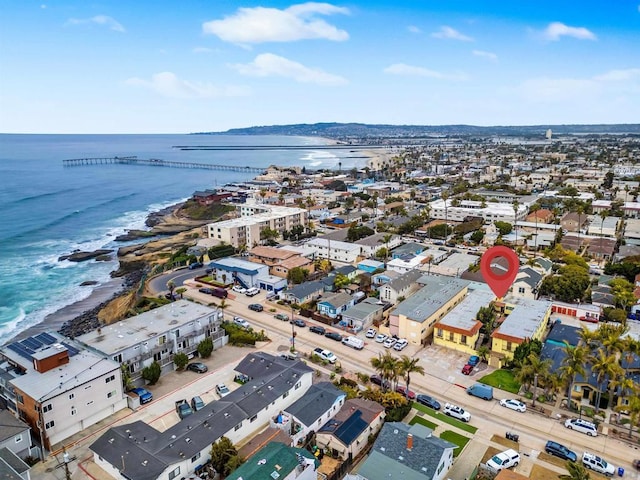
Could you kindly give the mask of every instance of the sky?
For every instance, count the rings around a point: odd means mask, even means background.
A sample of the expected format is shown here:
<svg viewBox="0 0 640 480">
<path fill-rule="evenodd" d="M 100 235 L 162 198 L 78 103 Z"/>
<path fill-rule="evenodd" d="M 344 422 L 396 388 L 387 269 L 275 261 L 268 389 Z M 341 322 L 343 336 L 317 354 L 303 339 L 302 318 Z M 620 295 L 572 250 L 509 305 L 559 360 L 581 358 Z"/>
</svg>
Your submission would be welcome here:
<svg viewBox="0 0 640 480">
<path fill-rule="evenodd" d="M 183 133 L 224 130 L 251 126 L 325 122 L 420 125 L 519 125 L 640 123 L 640 0 L 394 0 L 353 0 L 329 3 L 233 0 L 110 0 L 62 0 L 58 1 L 0 0 L 0 133 Z"/>
</svg>

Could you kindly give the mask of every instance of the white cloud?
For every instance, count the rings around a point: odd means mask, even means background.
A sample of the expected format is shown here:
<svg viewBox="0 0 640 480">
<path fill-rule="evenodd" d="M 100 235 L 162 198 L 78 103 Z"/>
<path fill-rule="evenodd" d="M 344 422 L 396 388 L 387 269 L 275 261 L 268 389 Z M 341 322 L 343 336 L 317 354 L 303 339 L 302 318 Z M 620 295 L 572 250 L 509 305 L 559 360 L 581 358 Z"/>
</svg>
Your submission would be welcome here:
<svg viewBox="0 0 640 480">
<path fill-rule="evenodd" d="M 476 56 L 486 58 L 494 62 L 495 62 L 499 59 L 495 53 L 479 50 L 473 50 L 472 53 Z"/>
<path fill-rule="evenodd" d="M 318 18 L 318 15 L 349 14 L 349 10 L 326 3 L 309 2 L 292 6 L 282 10 L 267 7 L 239 8 L 235 14 L 228 16 L 221 20 L 215 20 L 203 23 L 203 33 L 216 35 L 223 41 L 242 45 L 269 42 L 288 42 L 306 39 L 325 39 L 335 41 L 346 41 L 349 37 L 348 33 Z"/>
<path fill-rule="evenodd" d="M 335 86 L 347 84 L 348 82 L 345 78 L 335 75 L 327 73 L 319 69 L 311 68 L 283 57 L 269 53 L 258 55 L 252 63 L 229 65 L 243 75 L 260 77 L 275 76 L 290 78 L 302 83 L 313 83 L 328 86 Z"/>
<path fill-rule="evenodd" d="M 407 27 L 407 28 L 409 32 L 416 34 L 422 33 L 421 29 L 419 27 L 412 25 L 411 25 Z"/>
<path fill-rule="evenodd" d="M 454 29 L 450 27 L 445 25 L 440 28 L 440 30 L 431 34 L 432 37 L 442 39 L 450 39 L 462 41 L 466 41 L 468 42 L 473 41 L 473 38 L 469 37 Z"/>
<path fill-rule="evenodd" d="M 467 76 L 461 73 L 455 74 L 448 74 L 416 66 L 409 65 L 402 63 L 393 64 L 383 70 L 384 72 L 389 74 L 405 76 L 417 76 L 443 80 L 466 80 Z"/>
<path fill-rule="evenodd" d="M 79 25 L 94 24 L 106 26 L 110 29 L 116 31 L 121 32 L 125 32 L 125 28 L 117 21 L 110 16 L 102 15 L 98 15 L 93 17 L 84 19 L 71 18 L 67 22 L 68 25 Z"/>
<path fill-rule="evenodd" d="M 595 80 L 602 81 L 628 81 L 636 79 L 640 79 L 640 68 L 631 68 L 633 69 L 617 70 L 612 70 L 603 74 L 594 77 Z"/>
<path fill-rule="evenodd" d="M 173 72 L 163 72 L 152 75 L 151 80 L 146 80 L 135 77 L 125 80 L 127 85 L 143 87 L 153 91 L 163 96 L 171 98 L 190 99 L 198 98 L 207 99 L 225 97 L 233 97 L 249 95 L 250 91 L 247 87 L 231 86 L 220 87 L 207 83 L 195 83 L 180 79 Z"/>
<path fill-rule="evenodd" d="M 571 37 L 582 40 L 596 40 L 597 38 L 595 34 L 589 30 L 583 27 L 574 27 L 568 26 L 560 22 L 551 22 L 543 32 L 543 37 L 550 41 L 557 41 L 564 36 Z"/>
</svg>

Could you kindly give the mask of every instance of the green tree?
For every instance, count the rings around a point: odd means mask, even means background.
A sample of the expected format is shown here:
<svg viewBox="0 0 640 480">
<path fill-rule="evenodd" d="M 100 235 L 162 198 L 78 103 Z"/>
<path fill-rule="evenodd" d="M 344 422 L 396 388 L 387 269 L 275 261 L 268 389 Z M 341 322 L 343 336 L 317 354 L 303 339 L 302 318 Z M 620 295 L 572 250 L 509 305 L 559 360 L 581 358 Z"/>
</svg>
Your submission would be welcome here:
<svg viewBox="0 0 640 480">
<path fill-rule="evenodd" d="M 507 235 L 512 232 L 513 228 L 512 224 L 502 221 L 495 221 L 494 224 L 498 231 L 500 235 Z"/>
<path fill-rule="evenodd" d="M 142 378 L 147 381 L 151 385 L 155 385 L 159 379 L 161 375 L 161 365 L 155 361 L 146 367 L 142 370 Z"/>
<path fill-rule="evenodd" d="M 174 280 L 169 280 L 166 285 L 168 290 L 169 290 L 170 296 L 173 300 L 173 293 L 176 288 L 176 284 L 175 284 Z"/>
<path fill-rule="evenodd" d="M 183 287 L 182 287 L 175 289 L 176 294 L 180 295 L 181 300 L 183 298 L 183 294 L 187 291 L 187 288 Z"/>
<path fill-rule="evenodd" d="M 300 284 L 305 282 L 309 274 L 308 270 L 301 267 L 294 267 L 288 271 L 287 277 L 287 281 L 295 285 Z"/>
<path fill-rule="evenodd" d="M 181 352 L 180 352 L 174 355 L 174 363 L 176 367 L 178 370 L 182 370 L 185 368 L 189 361 L 188 357 L 185 353 Z"/>
<path fill-rule="evenodd" d="M 614 409 L 619 412 L 626 412 L 629 416 L 629 438 L 632 438 L 633 428 L 640 426 L 640 387 L 632 382 L 631 388 L 623 389 L 626 393 L 624 397 L 626 400 L 626 404 L 621 404 Z"/>
<path fill-rule="evenodd" d="M 592 372 L 596 374 L 596 378 L 598 387 L 596 394 L 596 412 L 599 412 L 602 392 L 605 388 L 606 383 L 605 380 L 609 380 L 609 385 L 612 386 L 623 373 L 623 371 L 618 362 L 617 355 L 608 353 L 605 348 L 598 348 L 595 353 L 589 356 L 589 361 L 591 365 Z M 609 404 L 613 401 L 612 396 L 609 396 Z"/>
<path fill-rule="evenodd" d="M 341 273 L 337 273 L 335 276 L 334 281 L 334 286 L 337 288 L 344 288 L 351 284 L 351 280 L 345 275 Z"/>
<path fill-rule="evenodd" d="M 478 229 L 471 234 L 470 239 L 472 241 L 477 244 L 481 243 L 485 235 L 485 233 L 484 229 Z"/>
<path fill-rule="evenodd" d="M 585 467 L 581 464 L 575 462 L 567 461 L 565 465 L 568 472 L 568 474 L 564 474 L 557 477 L 561 480 L 590 480 L 591 478 L 589 473 Z"/>
<path fill-rule="evenodd" d="M 198 344 L 197 349 L 199 356 L 203 358 L 209 358 L 213 351 L 213 342 L 211 338 L 207 337 Z"/>
<path fill-rule="evenodd" d="M 514 352 L 512 363 L 516 365 L 521 365 L 526 363 L 530 363 L 530 357 L 532 353 L 536 357 L 538 357 L 542 349 L 542 341 L 535 339 L 531 340 L 527 339 L 517 346 Z"/>
<path fill-rule="evenodd" d="M 409 390 L 411 378 L 411 374 L 414 373 L 424 375 L 425 371 L 423 366 L 419 365 L 418 366 L 419 358 L 412 358 L 406 355 L 402 355 L 400 359 L 398 360 L 397 365 L 399 371 L 399 375 L 404 377 L 406 384 L 406 394 L 407 400 L 409 397 Z"/>
<path fill-rule="evenodd" d="M 212 447 L 210 453 L 211 463 L 217 472 L 221 472 L 225 476 L 229 475 L 228 469 L 228 465 L 233 457 L 238 457 L 238 452 L 231 440 L 224 436 L 222 436 L 218 442 L 212 444 Z M 232 465 L 238 466 L 237 461 L 233 461 Z"/>
<path fill-rule="evenodd" d="M 383 380 L 382 390 L 386 391 L 388 386 L 396 382 L 398 374 L 397 363 L 397 359 L 392 356 L 388 351 L 383 354 L 379 353 L 378 356 L 370 359 L 370 364 L 380 375 Z"/>
<path fill-rule="evenodd" d="M 393 235 L 391 234 L 385 234 L 380 241 L 381 242 L 385 244 L 385 256 L 384 260 L 386 264 L 387 261 L 389 252 L 389 242 L 393 239 Z"/>
<path fill-rule="evenodd" d="M 129 391 L 135 386 L 132 381 L 130 372 L 128 366 L 125 364 L 121 364 L 121 372 L 123 387 L 124 390 L 128 392 Z"/>
<path fill-rule="evenodd" d="M 262 229 L 260 232 L 260 239 L 263 240 L 276 240 L 280 237 L 280 233 L 276 230 L 267 227 L 267 228 Z"/>
<path fill-rule="evenodd" d="M 586 374 L 584 366 L 588 353 L 587 347 L 581 346 L 574 347 L 570 345 L 565 340 L 563 348 L 565 355 L 565 357 L 559 370 L 560 375 L 568 386 L 567 394 L 568 404 L 568 408 L 571 409 L 572 401 L 571 397 L 573 390 L 576 376 L 579 375 L 583 376 Z"/>
<path fill-rule="evenodd" d="M 614 299 L 615 305 L 625 309 L 636 302 L 636 299 L 634 295 L 634 284 L 623 278 L 615 278 L 609 282 Z"/>
</svg>

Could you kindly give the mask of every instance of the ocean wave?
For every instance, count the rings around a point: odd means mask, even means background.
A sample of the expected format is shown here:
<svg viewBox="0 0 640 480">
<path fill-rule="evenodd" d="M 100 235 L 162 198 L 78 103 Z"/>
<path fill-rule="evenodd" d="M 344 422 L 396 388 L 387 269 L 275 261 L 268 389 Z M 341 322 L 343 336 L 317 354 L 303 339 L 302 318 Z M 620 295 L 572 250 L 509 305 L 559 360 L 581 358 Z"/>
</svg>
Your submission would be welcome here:
<svg viewBox="0 0 640 480">
<path fill-rule="evenodd" d="M 25 320 L 26 316 L 25 310 L 19 307 L 17 313 L 11 313 L 7 307 L 0 307 L 0 319 L 6 316 L 12 316 L 9 320 L 0 323 L 0 338 L 6 339 L 14 336 L 17 332 L 18 325 Z"/>
<path fill-rule="evenodd" d="M 13 205 L 21 204 L 56 196 L 63 194 L 67 194 L 76 192 L 83 189 L 79 188 L 73 188 L 71 189 L 64 189 L 51 192 L 47 192 L 15 199 L 5 204 L 6 207 Z"/>
</svg>

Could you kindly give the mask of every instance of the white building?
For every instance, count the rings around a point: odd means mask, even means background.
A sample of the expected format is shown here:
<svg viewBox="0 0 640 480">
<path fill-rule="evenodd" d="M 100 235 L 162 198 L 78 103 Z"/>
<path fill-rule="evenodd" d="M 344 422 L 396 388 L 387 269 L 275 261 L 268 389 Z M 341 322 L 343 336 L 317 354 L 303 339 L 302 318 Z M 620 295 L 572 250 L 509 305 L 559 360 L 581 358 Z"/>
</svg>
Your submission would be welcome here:
<svg viewBox="0 0 640 480">
<path fill-rule="evenodd" d="M 483 207 L 483 203 L 478 201 L 465 200 L 461 201 L 458 206 L 453 206 L 453 199 L 447 199 L 445 209 L 445 200 L 440 199 L 430 203 L 431 209 L 431 217 L 435 219 L 446 219 L 450 221 L 462 222 L 468 216 L 482 217 L 485 222 L 491 223 L 497 221 L 509 222 L 513 224 L 514 220 L 522 220 L 526 217 L 529 207 L 529 203 L 523 201 L 518 207 L 517 216 L 514 211 L 513 205 L 509 204 L 492 202 L 485 202 Z"/>
<path fill-rule="evenodd" d="M 173 358 L 175 354 L 181 352 L 190 355 L 197 351 L 198 344 L 207 337 L 211 338 L 215 349 L 222 347 L 228 340 L 221 326 L 220 311 L 188 300 L 179 300 L 171 303 L 106 326 L 78 337 L 77 341 L 103 354 L 119 364 L 127 365 L 132 381 L 140 383 L 143 369 L 156 361 L 161 365 L 163 374 L 174 370 Z"/>
<path fill-rule="evenodd" d="M 405 273 L 409 271 L 417 269 L 428 262 L 431 257 L 422 255 L 407 255 L 399 258 L 395 258 L 387 263 L 387 270 L 394 271 L 400 273 Z"/>
<path fill-rule="evenodd" d="M 305 243 L 305 246 L 314 250 L 316 258 L 328 258 L 329 260 L 347 263 L 353 263 L 357 260 L 360 253 L 360 245 L 339 241 L 331 240 L 323 238 L 315 238 Z"/>
<path fill-rule="evenodd" d="M 391 235 L 388 245 L 384 241 L 384 239 L 387 234 L 383 233 L 379 233 L 363 238 L 353 243 L 360 246 L 360 255 L 366 258 L 374 256 L 376 252 L 382 248 L 387 248 L 390 250 L 399 246 L 402 242 L 401 237 L 397 235 Z"/>
</svg>

